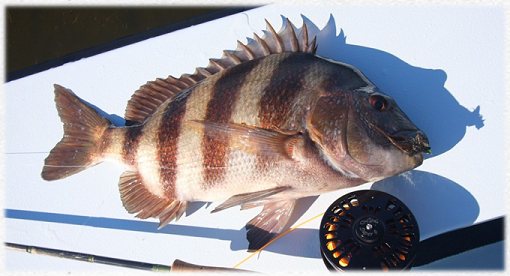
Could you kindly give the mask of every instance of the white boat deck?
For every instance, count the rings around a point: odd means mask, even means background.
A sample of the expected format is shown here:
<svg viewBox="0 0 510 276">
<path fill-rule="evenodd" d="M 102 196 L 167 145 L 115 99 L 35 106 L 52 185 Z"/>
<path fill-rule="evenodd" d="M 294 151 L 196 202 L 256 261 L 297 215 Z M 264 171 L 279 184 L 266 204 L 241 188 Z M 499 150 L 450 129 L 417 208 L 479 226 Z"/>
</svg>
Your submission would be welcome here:
<svg viewBox="0 0 510 276">
<path fill-rule="evenodd" d="M 201 265 L 233 267 L 248 257 L 244 224 L 259 212 L 259 208 L 245 211 L 233 208 L 214 214 L 209 213 L 221 202 L 192 204 L 182 219 L 160 230 L 156 219 L 140 220 L 127 213 L 121 203 L 117 184 L 123 168 L 110 163 L 104 163 L 63 180 L 47 182 L 39 177 L 44 159 L 62 136 L 62 126 L 55 109 L 53 87 L 54 82 L 71 89 L 80 97 L 105 112 L 114 123 L 121 124 L 127 101 L 138 87 L 155 78 L 192 73 L 196 67 L 206 67 L 209 58 L 220 58 L 224 49 L 235 50 L 237 39 L 244 42 L 255 32 L 262 36 L 266 18 L 278 31 L 285 15 L 299 28 L 304 17 L 312 34 L 318 34 L 318 55 L 354 65 L 385 92 L 395 98 L 400 107 L 429 137 L 433 154 L 416 170 L 381 181 L 302 200 L 292 224 L 298 225 L 324 212 L 335 199 L 353 190 L 376 189 L 395 195 L 410 208 L 418 220 L 422 240 L 447 231 L 505 216 L 506 187 L 504 126 L 505 110 L 504 7 L 476 6 L 283 6 L 269 5 L 156 37 L 9 82 L 5 84 L 5 241 L 143 262 L 170 265 L 176 258 Z M 241 264 L 238 268 L 263 272 L 326 272 L 320 256 L 318 236 L 320 217 L 310 221 L 268 246 L 265 250 Z M 53 271 L 68 272 L 91 271 L 132 271 L 127 269 L 5 251 L 5 269 L 9 271 Z M 473 269 L 473 260 L 482 260 L 488 254 L 468 252 L 418 269 Z M 502 253 L 503 241 L 479 250 Z M 498 263 L 484 266 L 478 268 L 498 268 Z"/>
</svg>

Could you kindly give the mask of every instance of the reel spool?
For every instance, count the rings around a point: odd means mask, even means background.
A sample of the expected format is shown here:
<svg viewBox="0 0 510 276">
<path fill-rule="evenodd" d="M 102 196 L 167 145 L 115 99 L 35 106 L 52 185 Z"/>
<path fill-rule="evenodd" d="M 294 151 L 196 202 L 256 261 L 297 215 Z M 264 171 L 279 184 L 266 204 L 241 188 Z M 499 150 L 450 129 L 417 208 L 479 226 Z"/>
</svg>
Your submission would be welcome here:
<svg viewBox="0 0 510 276">
<path fill-rule="evenodd" d="M 361 190 L 344 195 L 334 202 L 325 213 L 321 221 L 320 236 L 321 254 L 328 269 L 339 271 L 362 270 L 399 270 L 410 269 L 416 253 L 420 239 L 417 221 L 406 205 L 390 194 L 373 190 Z"/>
</svg>

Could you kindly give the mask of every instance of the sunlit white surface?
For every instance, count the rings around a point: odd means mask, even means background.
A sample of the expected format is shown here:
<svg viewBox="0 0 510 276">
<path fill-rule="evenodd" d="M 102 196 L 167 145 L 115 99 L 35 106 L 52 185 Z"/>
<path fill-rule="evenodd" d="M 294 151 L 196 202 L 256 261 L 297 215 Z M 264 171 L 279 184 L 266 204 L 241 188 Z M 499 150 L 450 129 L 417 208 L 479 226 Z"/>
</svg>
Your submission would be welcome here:
<svg viewBox="0 0 510 276">
<path fill-rule="evenodd" d="M 191 205 L 185 217 L 158 231 L 158 220 L 138 220 L 123 209 L 117 186 L 118 178 L 124 170 L 113 164 L 104 163 L 63 180 L 48 182 L 41 179 L 40 174 L 44 158 L 62 136 L 62 126 L 58 118 L 53 99 L 53 84 L 57 83 L 71 89 L 83 99 L 105 112 L 116 123 L 121 123 L 127 101 L 139 86 L 158 77 L 193 72 L 195 67 L 206 67 L 209 58 L 220 58 L 223 49 L 235 49 L 237 40 L 245 41 L 254 32 L 262 36 L 266 19 L 278 30 L 285 15 L 299 28 L 303 19 L 308 23 L 310 32 L 318 35 L 318 55 L 354 65 L 386 93 L 393 97 L 412 121 L 427 133 L 434 153 L 417 170 L 382 181 L 303 200 L 297 208 L 294 226 L 323 212 L 335 199 L 348 192 L 359 189 L 378 189 L 394 195 L 407 204 L 417 218 L 423 239 L 454 229 L 505 215 L 504 105 L 504 10 L 500 7 L 437 7 L 298 6 L 282 6 L 270 5 L 156 37 L 58 67 L 5 84 L 5 241 L 131 260 L 170 265 L 176 259 L 203 265 L 231 267 L 248 257 L 244 224 L 258 213 L 259 209 L 243 211 L 233 208 L 214 214 L 209 213 L 219 203 Z M 239 268 L 264 272 L 325 272 L 326 268 L 320 258 L 318 236 L 320 219 L 315 219 L 268 246 L 265 251 L 242 264 Z M 126 269 L 32 255 L 7 251 L 5 257 L 6 269 L 10 271 L 126 271 Z"/>
</svg>

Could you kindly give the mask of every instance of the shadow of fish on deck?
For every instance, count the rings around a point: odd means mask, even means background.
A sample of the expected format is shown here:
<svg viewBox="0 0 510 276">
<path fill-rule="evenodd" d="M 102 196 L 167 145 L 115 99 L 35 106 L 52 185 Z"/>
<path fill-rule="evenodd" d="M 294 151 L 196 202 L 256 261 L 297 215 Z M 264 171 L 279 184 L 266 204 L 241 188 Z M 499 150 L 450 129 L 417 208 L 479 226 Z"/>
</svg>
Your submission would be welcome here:
<svg viewBox="0 0 510 276">
<path fill-rule="evenodd" d="M 432 158 L 448 151 L 464 138 L 467 126 L 475 126 L 478 130 L 484 126 L 484 121 L 480 112 L 480 106 L 475 107 L 472 111 L 461 105 L 449 91 L 444 86 L 447 79 L 447 73 L 439 69 L 429 69 L 413 66 L 408 63 L 389 53 L 376 49 L 347 43 L 347 37 L 342 29 L 338 36 L 334 17 L 331 15 L 325 27 L 321 30 L 308 19 L 303 16 L 311 35 L 317 35 L 318 45 L 317 55 L 352 65 L 357 68 L 385 93 L 395 99 L 399 106 L 414 123 L 428 135 L 433 155 L 424 158 Z"/>
<path fill-rule="evenodd" d="M 457 183 L 435 174 L 421 171 L 412 171 L 398 178 L 398 184 L 393 181 L 381 181 L 374 184 L 371 189 L 384 191 L 392 194 L 403 201 L 412 211 L 418 220 L 422 240 L 440 233 L 472 224 L 478 216 L 480 209 L 476 200 L 469 192 Z M 236 251 L 240 250 L 245 251 L 248 247 L 248 242 L 245 238 L 246 232 L 244 228 L 236 229 L 222 229 L 215 226 L 193 226 L 172 224 L 162 229 L 157 230 L 158 223 L 153 221 L 130 220 L 113 218 L 96 217 L 11 209 L 6 209 L 4 214 L 6 219 L 16 219 L 47 222 L 98 228 L 111 229 L 166 235 L 186 236 L 207 239 L 215 239 L 230 241 L 230 249 Z M 320 258 L 319 235 L 319 229 L 299 228 L 283 236 L 263 250 L 284 255 L 311 258 Z M 290 222 L 292 224 L 315 202 L 316 197 L 302 198 L 296 208 L 296 212 Z M 196 202 L 188 211 L 195 212 L 197 208 L 203 208 L 204 203 Z"/>
</svg>

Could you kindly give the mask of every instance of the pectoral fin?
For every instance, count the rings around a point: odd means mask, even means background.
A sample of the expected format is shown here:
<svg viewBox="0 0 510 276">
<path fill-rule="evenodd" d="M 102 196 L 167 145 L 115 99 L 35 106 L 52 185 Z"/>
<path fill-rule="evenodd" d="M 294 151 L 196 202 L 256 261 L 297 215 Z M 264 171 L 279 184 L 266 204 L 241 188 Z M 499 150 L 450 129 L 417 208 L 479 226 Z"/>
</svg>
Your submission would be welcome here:
<svg viewBox="0 0 510 276">
<path fill-rule="evenodd" d="M 185 123 L 195 129 L 203 129 L 205 135 L 221 139 L 228 142 L 230 147 L 254 155 L 275 157 L 284 160 L 293 160 L 293 148 L 297 140 L 303 136 L 297 132 L 290 132 L 270 130 L 242 124 L 230 123 L 221 123 L 217 122 L 192 120 Z"/>
<path fill-rule="evenodd" d="M 277 187 L 265 190 L 250 193 L 240 194 L 233 196 L 215 208 L 211 213 L 213 213 L 224 210 L 231 207 L 238 205 L 245 204 L 263 199 L 281 192 L 290 189 L 290 187 L 282 186 L 284 187 Z"/>
<path fill-rule="evenodd" d="M 246 224 L 247 236 L 249 243 L 248 251 L 251 252 L 259 249 L 269 242 L 279 234 L 288 222 L 295 206 L 296 200 L 285 200 L 264 205 L 262 212 Z"/>
</svg>

